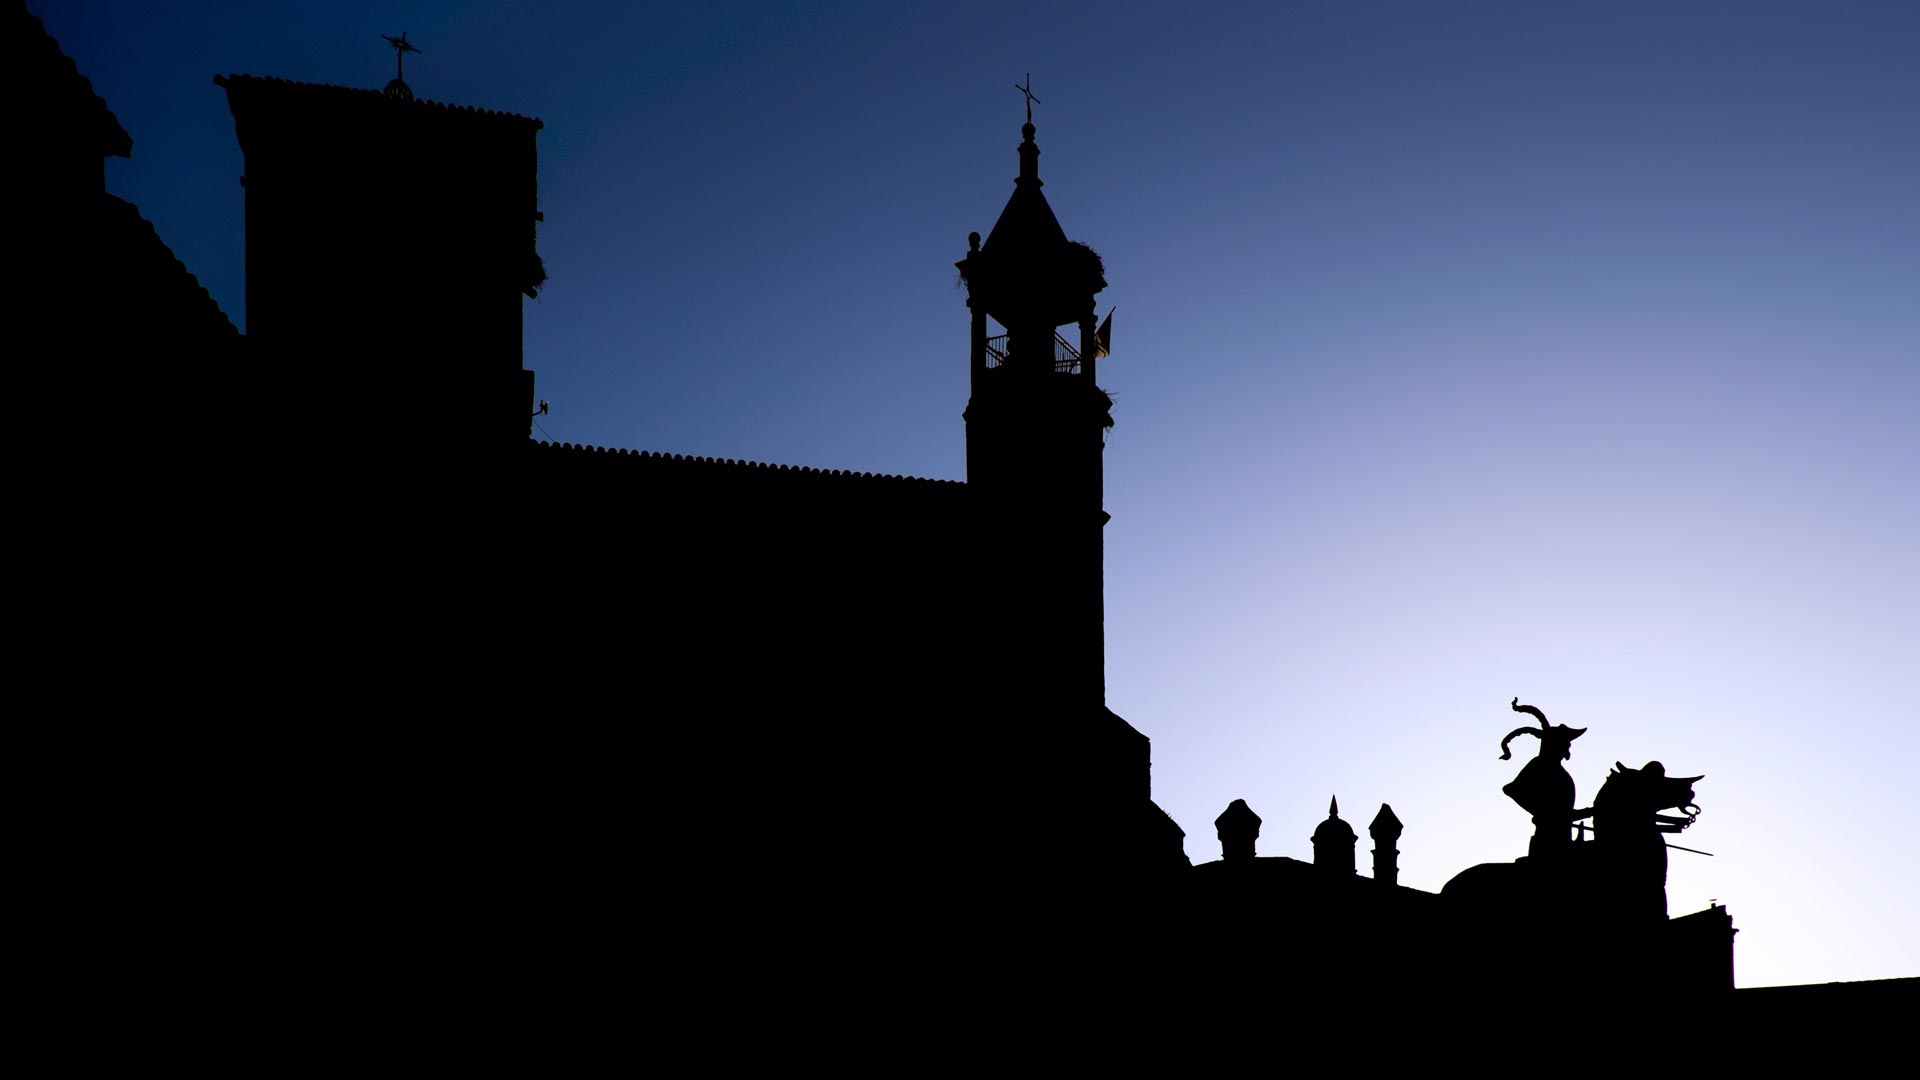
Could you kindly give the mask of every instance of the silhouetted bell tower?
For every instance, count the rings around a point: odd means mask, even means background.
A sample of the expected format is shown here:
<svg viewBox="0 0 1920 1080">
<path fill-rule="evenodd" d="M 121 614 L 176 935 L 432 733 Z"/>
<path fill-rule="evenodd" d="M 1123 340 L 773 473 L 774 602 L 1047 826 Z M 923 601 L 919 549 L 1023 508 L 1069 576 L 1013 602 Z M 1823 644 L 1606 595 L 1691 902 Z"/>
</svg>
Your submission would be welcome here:
<svg viewBox="0 0 1920 1080">
<path fill-rule="evenodd" d="M 1106 287 L 1101 259 L 1090 247 L 1069 241 L 1041 190 L 1035 131 L 1028 111 L 1013 194 L 983 244 L 973 233 L 967 256 L 956 264 L 967 285 L 972 319 L 970 349 L 971 397 L 966 411 L 968 488 L 984 530 L 979 540 L 984 602 L 999 605 L 999 610 L 978 613 L 995 634 L 995 663 L 1027 694 L 1074 704 L 1104 701 L 1102 454 L 1112 400 L 1096 384 L 1096 364 L 1103 347 L 1096 329 L 1094 297 Z M 1062 327 L 1078 328 L 1070 339 Z"/>
</svg>

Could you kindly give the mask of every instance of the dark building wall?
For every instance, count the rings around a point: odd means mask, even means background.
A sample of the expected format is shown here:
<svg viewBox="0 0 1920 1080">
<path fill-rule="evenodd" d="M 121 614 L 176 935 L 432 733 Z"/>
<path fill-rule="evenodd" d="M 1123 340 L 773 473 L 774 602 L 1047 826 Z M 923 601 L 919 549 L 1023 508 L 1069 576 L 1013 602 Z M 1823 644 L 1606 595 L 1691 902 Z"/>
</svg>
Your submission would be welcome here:
<svg viewBox="0 0 1920 1080">
<path fill-rule="evenodd" d="M 527 451 L 524 491 L 539 510 L 514 561 L 528 601 L 513 660 L 535 691 L 527 702 L 537 773 L 551 784 L 522 851 L 541 879 L 593 910 L 589 925 L 617 924 L 644 902 L 663 926 L 694 928 L 692 938 L 662 940 L 652 962 L 698 984 L 743 964 L 757 970 L 833 965 L 838 971 L 881 963 L 896 939 L 965 892 L 970 849 L 1014 844 L 982 810 L 977 782 L 987 743 L 970 717 L 963 624 L 966 489 L 963 485 L 534 444 Z"/>
<path fill-rule="evenodd" d="M 222 77 L 245 158 L 248 327 L 274 413 L 286 418 L 286 435 L 344 447 L 377 440 L 383 456 L 459 444 L 463 454 L 509 455 L 526 435 L 527 387 L 521 375 L 521 299 L 542 281 L 535 252 L 537 119 L 386 97 L 380 93 L 235 75 Z"/>
<path fill-rule="evenodd" d="M 590 714 L 607 751 L 578 758 L 591 771 L 621 760 L 636 780 L 603 788 L 640 793 L 650 846 L 697 875 L 690 891 L 739 885 L 730 868 L 737 857 L 778 879 L 807 883 L 814 918 L 871 900 L 898 893 L 902 919 L 976 905 L 968 924 L 976 927 L 1088 889 L 1185 866 L 1178 830 L 1149 802 L 1149 742 L 1095 700 L 1067 703 L 1007 654 L 1023 608 L 998 576 L 970 485 L 538 445 L 529 448 L 527 490 L 563 528 L 528 537 L 523 572 L 540 614 L 526 627 L 524 665 L 542 683 L 608 706 Z"/>
</svg>

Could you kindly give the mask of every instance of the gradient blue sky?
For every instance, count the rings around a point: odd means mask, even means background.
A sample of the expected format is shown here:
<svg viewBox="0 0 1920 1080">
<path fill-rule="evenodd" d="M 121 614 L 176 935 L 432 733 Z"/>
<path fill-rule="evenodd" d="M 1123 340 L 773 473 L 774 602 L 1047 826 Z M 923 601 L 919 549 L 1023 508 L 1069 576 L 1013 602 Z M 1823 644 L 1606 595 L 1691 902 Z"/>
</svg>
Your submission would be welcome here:
<svg viewBox="0 0 1920 1080">
<path fill-rule="evenodd" d="M 1106 256 L 1117 346 L 1102 374 L 1118 405 L 1107 456 L 1109 704 L 1154 739 L 1155 797 L 1184 827 L 1195 860 L 1218 857 L 1211 819 L 1236 797 L 1266 818 L 1261 853 L 1301 856 L 1332 792 L 1360 826 L 1387 800 L 1404 822 L 1402 882 L 1436 890 L 1458 869 L 1523 853 L 1529 822 L 1499 791 L 1521 764 L 1496 760 L 1514 695 L 1588 731 L 1569 764 L 1587 804 L 1614 759 L 1699 774 L 1703 817 L 1680 841 L 1717 856 L 1674 854 L 1668 892 L 1676 915 L 1719 898 L 1735 915 L 1740 985 L 1919 975 L 1915 671 L 1920 649 L 1920 433 L 1920 3 L 1345 3 L 1122 5 L 335 3 L 31 4 L 134 136 L 135 154 L 108 173 L 243 326 L 241 160 L 215 72 L 378 87 L 392 74 L 380 33 L 407 32 L 424 50 L 407 68 L 419 96 L 539 116 L 546 293 L 526 306 L 526 352 L 557 440 L 960 479 L 968 317 L 952 265 L 1010 194 L 1021 109 L 1013 84 L 1032 71 L 1045 189 L 1068 232 Z M 1529 948 L 1535 929 L 1517 912 L 1512 937 L 1488 950 Z M 568 511 L 525 500 L 564 530 Z"/>
</svg>

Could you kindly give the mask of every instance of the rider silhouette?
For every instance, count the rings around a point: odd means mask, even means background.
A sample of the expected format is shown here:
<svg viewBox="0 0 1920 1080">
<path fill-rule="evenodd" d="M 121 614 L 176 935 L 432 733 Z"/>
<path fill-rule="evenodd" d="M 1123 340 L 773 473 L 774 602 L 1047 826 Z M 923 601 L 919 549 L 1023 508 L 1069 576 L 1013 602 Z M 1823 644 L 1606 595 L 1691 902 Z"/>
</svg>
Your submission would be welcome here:
<svg viewBox="0 0 1920 1080">
<path fill-rule="evenodd" d="M 1539 708 L 1520 704 L 1516 696 L 1511 703 L 1513 711 L 1530 714 L 1540 722 L 1540 728 L 1522 727 L 1508 734 L 1501 742 L 1501 760 L 1510 760 L 1509 742 L 1520 735 L 1533 735 L 1541 740 L 1537 756 L 1527 763 L 1516 778 L 1501 790 L 1532 815 L 1535 831 L 1529 846 L 1529 855 L 1536 858 L 1551 859 L 1562 855 L 1570 845 L 1571 826 L 1574 819 L 1575 783 L 1561 763 L 1570 757 L 1570 743 L 1587 729 L 1551 724 Z"/>
</svg>

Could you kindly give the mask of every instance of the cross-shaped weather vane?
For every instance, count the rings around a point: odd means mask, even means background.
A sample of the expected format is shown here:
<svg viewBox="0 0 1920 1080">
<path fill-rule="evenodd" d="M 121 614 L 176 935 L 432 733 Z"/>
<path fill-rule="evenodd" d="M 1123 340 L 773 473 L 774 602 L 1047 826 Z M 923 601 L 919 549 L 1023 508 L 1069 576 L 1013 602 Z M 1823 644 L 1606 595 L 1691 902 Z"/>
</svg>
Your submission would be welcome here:
<svg viewBox="0 0 1920 1080">
<path fill-rule="evenodd" d="M 1026 120 L 1029 125 L 1032 121 L 1032 106 L 1039 102 L 1030 89 L 1031 77 L 1029 71 L 1026 78 L 1026 85 L 1016 84 L 1015 88 L 1023 93 L 1026 99 Z"/>
<path fill-rule="evenodd" d="M 422 52 L 407 40 L 407 35 L 404 31 L 399 37 L 380 35 L 395 51 L 397 64 L 396 77 L 385 89 L 387 96 L 411 101 L 413 97 L 411 90 L 404 81 L 404 55 L 409 52 L 417 53 Z"/>
<path fill-rule="evenodd" d="M 386 35 L 380 36 L 393 47 L 396 53 L 397 69 L 396 78 L 404 78 L 404 55 L 409 52 L 417 53 L 421 51 L 407 40 L 407 35 L 404 31 L 398 38 Z"/>
</svg>

